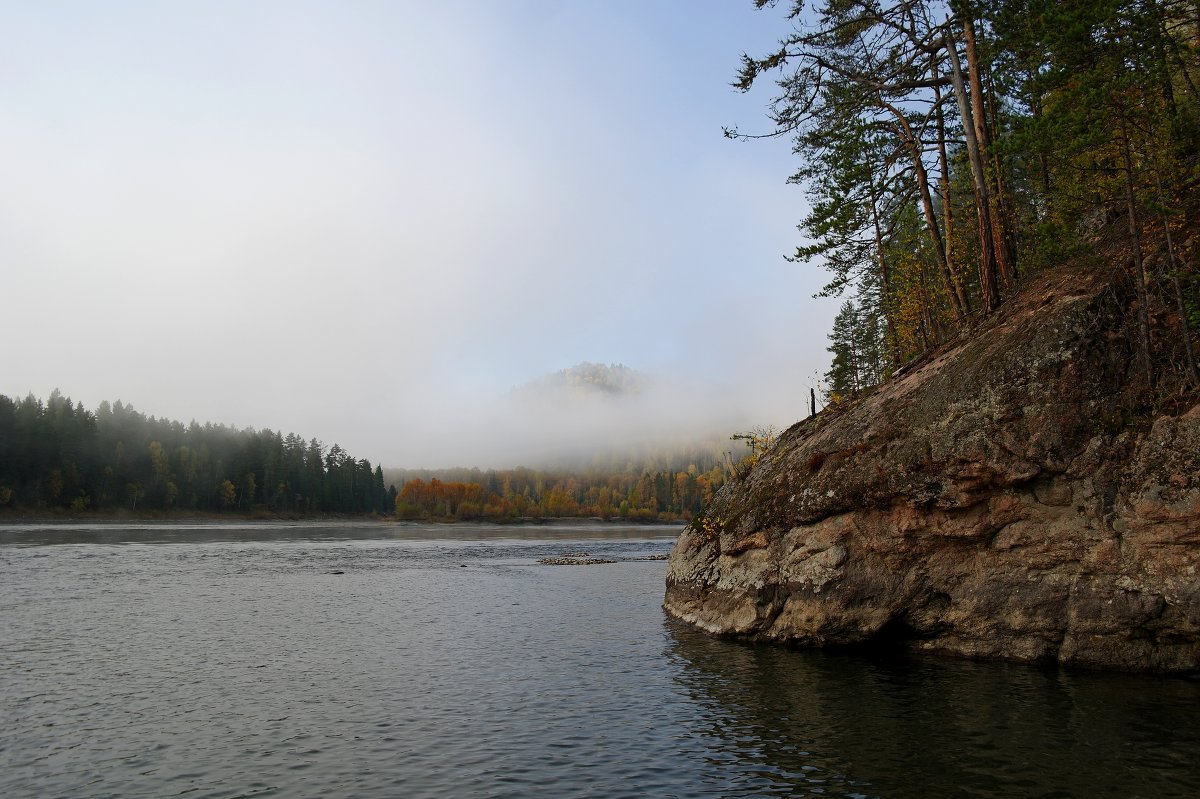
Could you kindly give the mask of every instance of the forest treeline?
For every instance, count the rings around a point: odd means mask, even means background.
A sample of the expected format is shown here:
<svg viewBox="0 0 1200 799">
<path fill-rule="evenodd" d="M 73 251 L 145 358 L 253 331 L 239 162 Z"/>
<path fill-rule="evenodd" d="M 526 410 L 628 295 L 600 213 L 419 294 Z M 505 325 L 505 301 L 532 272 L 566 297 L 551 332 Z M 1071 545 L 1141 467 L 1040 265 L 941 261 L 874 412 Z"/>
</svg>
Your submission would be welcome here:
<svg viewBox="0 0 1200 799">
<path fill-rule="evenodd" d="M 144 415 L 123 402 L 101 403 L 95 413 L 55 391 L 45 403 L 31 395 L 17 401 L 0 394 L 0 508 L 93 510 L 235 512 L 264 511 L 285 514 L 314 514 L 393 513 L 396 493 L 384 485 L 381 467 L 354 458 L 336 444 L 326 449 L 320 442 L 266 430 L 239 430 L 222 425 L 177 422 Z"/>
<path fill-rule="evenodd" d="M 55 390 L 45 402 L 31 395 L 17 401 L 0 394 L 0 508 L 36 510 L 167 512 L 310 514 L 373 514 L 411 520 L 507 521 L 533 518 L 596 517 L 634 521 L 671 521 L 691 519 L 722 485 L 735 459 L 732 451 L 721 452 L 719 443 L 665 450 L 620 463 L 613 456 L 599 457 L 589 466 L 540 470 L 524 468 L 505 469 L 389 470 L 386 482 L 383 468 L 353 457 L 340 447 L 268 430 L 239 429 L 217 424 L 184 423 L 143 415 L 128 404 L 103 402 L 94 413 Z"/>
<path fill-rule="evenodd" d="M 644 522 L 689 520 L 699 512 L 728 477 L 730 458 L 705 450 L 697 450 L 682 459 L 661 459 L 658 463 L 640 461 L 603 469 L 564 470 L 504 469 L 389 470 L 385 476 L 399 487 L 395 507 L 399 519 L 439 519 L 503 521 L 527 518 L 600 518 Z"/>
<path fill-rule="evenodd" d="M 846 297 L 830 337 L 833 362 L 825 378 L 831 399 L 852 395 L 881 381 L 896 368 L 974 324 L 1014 294 L 1028 275 L 1078 255 L 1101 231 L 1120 231 L 1119 258 L 1138 294 L 1131 331 L 1144 381 L 1198 385 L 1194 337 L 1200 321 L 1195 203 L 1200 145 L 1200 7 L 1195 0 L 1014 0 L 929 2 L 925 0 L 788 0 L 790 31 L 775 50 L 760 57 L 746 55 L 734 85 L 745 91 L 764 79 L 775 81 L 769 130 L 757 135 L 727 129 L 730 138 L 790 137 L 802 166 L 789 180 L 806 188 L 811 209 L 799 226 L 806 239 L 791 258 L 821 261 L 832 273 L 824 295 Z M 775 0 L 753 0 L 758 7 L 777 5 Z"/>
</svg>

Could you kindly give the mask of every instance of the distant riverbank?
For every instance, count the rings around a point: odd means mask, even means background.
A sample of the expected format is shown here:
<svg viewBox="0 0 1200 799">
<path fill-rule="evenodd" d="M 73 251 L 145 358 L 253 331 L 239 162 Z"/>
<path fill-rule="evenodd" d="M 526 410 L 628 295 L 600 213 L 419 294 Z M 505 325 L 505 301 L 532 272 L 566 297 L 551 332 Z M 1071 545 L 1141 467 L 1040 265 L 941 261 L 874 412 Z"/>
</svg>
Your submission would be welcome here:
<svg viewBox="0 0 1200 799">
<path fill-rule="evenodd" d="M 211 522 L 215 523 L 262 522 L 376 522 L 382 525 L 401 525 L 424 524 L 451 525 L 473 524 L 486 525 L 536 525 L 571 526 L 601 525 L 624 526 L 683 526 L 687 519 L 626 519 L 619 517 L 515 517 L 481 518 L 465 521 L 452 518 L 403 519 L 377 514 L 313 514 L 279 513 L 262 510 L 243 512 L 209 513 L 182 510 L 172 511 L 159 510 L 134 512 L 127 510 L 72 511 L 68 509 L 21 509 L 3 508 L 0 512 L 0 523 L 55 523 L 86 522 L 99 524 L 137 522 Z"/>
</svg>

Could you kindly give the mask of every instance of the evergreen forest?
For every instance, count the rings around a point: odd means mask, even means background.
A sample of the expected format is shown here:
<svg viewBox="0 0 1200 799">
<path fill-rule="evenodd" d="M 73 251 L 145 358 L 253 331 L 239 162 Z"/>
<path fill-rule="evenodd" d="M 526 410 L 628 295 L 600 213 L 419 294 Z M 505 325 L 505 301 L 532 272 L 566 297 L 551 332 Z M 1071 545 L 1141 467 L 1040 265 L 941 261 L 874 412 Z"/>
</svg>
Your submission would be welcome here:
<svg viewBox="0 0 1200 799">
<path fill-rule="evenodd" d="M 799 225 L 804 241 L 789 258 L 821 263 L 831 275 L 822 295 L 845 298 L 830 335 L 831 368 L 824 377 L 831 402 L 868 389 L 930 350 L 968 331 L 1018 291 L 1029 275 L 1069 260 L 1103 253 L 1095 267 L 1121 269 L 1138 299 L 1129 330 L 1149 396 L 1194 389 L 1200 384 L 1195 353 L 1200 311 L 1196 226 L 1200 141 L 1200 6 L 1193 0 L 1017 0 L 929 2 L 925 0 L 829 0 L 825 2 L 754 0 L 757 7 L 785 7 L 790 25 L 778 48 L 763 55 L 745 55 L 734 85 L 744 92 L 761 83 L 773 83 L 768 127 L 762 131 L 725 130 L 734 139 L 783 137 L 791 140 L 802 165 L 789 179 L 806 190 L 810 209 Z"/>
<path fill-rule="evenodd" d="M 396 490 L 385 488 L 381 468 L 356 459 L 336 444 L 326 449 L 320 442 L 266 430 L 239 430 L 222 425 L 177 422 L 144 415 L 123 402 L 102 403 L 94 413 L 55 391 L 45 403 L 31 395 L 17 401 L 0 394 L 0 509 L 66 509 L 73 512 L 126 510 L 130 512 L 185 511 L 212 513 L 337 514 L 392 513 Z"/>
</svg>

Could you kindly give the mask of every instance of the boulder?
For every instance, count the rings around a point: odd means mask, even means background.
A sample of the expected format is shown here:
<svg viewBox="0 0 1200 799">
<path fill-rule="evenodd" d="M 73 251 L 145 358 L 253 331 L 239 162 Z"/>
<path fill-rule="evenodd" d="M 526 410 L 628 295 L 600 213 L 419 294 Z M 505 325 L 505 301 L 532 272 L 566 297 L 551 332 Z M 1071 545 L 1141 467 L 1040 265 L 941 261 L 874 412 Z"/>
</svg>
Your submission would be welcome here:
<svg viewBox="0 0 1200 799">
<path fill-rule="evenodd" d="M 943 347 L 863 397 L 830 409 L 787 430 L 747 473 L 732 479 L 681 535 L 670 557 L 664 608 L 670 614 L 714 634 L 800 646 L 883 645 L 969 657 L 1054 662 L 1100 668 L 1171 673 L 1200 669 L 1200 407 L 1193 396 L 1168 412 L 1147 405 L 1128 323 L 1130 300 L 1117 273 L 1091 265 L 1056 270 L 1042 275 L 971 335 Z"/>
</svg>

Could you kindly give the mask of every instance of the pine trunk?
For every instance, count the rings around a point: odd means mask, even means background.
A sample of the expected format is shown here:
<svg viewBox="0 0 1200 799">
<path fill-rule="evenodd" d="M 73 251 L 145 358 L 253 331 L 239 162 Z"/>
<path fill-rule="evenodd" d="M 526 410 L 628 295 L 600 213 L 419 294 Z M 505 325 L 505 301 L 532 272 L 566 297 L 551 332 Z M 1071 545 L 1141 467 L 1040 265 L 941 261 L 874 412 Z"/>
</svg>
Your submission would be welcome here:
<svg viewBox="0 0 1200 799">
<path fill-rule="evenodd" d="M 954 282 L 947 253 L 947 247 L 939 225 L 932 201 L 927 170 L 924 166 L 922 148 L 906 117 L 894 106 L 881 100 L 881 105 L 892 113 L 897 121 L 895 129 L 910 151 L 927 229 L 932 241 L 942 275 L 959 323 L 964 323 L 966 319 L 966 311 L 955 290 Z"/>
<path fill-rule="evenodd" d="M 1000 206 L 1000 180 L 992 151 L 992 138 L 988 123 L 989 117 L 984 101 L 984 93 L 982 75 L 983 69 L 979 55 L 977 38 L 972 14 L 961 15 L 967 64 L 967 78 L 970 88 L 971 118 L 978 148 L 985 175 L 987 190 L 989 225 L 999 276 L 1006 290 L 1010 290 L 1015 279 L 1015 264 L 1010 262 L 1003 212 Z"/>
<path fill-rule="evenodd" d="M 881 285 L 881 308 L 883 312 L 889 345 L 892 355 L 893 363 L 897 366 L 901 364 L 898 337 L 889 303 L 891 295 L 890 274 L 884 252 L 882 234 L 878 216 L 878 197 L 872 190 L 871 203 L 871 211 L 877 260 Z"/>
<path fill-rule="evenodd" d="M 942 106 L 943 99 L 940 87 L 935 84 L 934 88 L 935 102 L 935 119 L 937 127 L 940 176 L 940 192 L 943 205 L 944 238 L 947 264 L 953 281 L 953 289 L 958 302 L 967 314 L 971 313 L 972 309 L 954 258 L 953 247 L 953 216 L 950 187 L 950 172 L 946 144 L 945 117 Z M 932 73 L 935 80 L 940 77 L 936 57 L 932 64 Z"/>
<path fill-rule="evenodd" d="M 972 108 L 966 92 L 966 88 L 956 43 L 949 29 L 943 35 L 951 67 L 951 78 L 963 123 L 963 130 L 971 168 L 977 215 L 980 252 L 979 257 L 979 278 L 984 314 L 993 312 L 1001 302 L 997 284 L 997 265 L 992 232 L 989 193 L 987 189 L 986 172 L 979 148 Z"/>
</svg>

